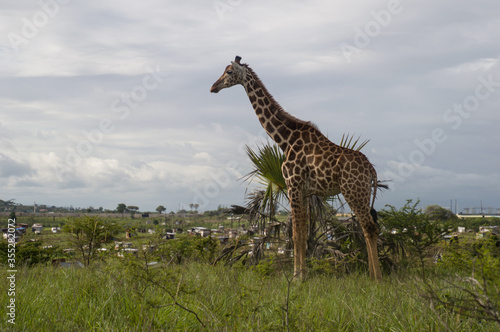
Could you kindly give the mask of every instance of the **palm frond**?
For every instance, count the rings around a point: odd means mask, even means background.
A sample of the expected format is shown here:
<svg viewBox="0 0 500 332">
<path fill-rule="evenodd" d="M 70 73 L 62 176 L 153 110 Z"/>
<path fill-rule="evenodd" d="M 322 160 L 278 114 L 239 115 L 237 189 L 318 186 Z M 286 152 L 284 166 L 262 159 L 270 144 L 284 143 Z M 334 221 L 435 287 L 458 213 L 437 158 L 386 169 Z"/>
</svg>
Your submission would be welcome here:
<svg viewBox="0 0 500 332">
<path fill-rule="evenodd" d="M 354 150 L 359 151 L 365 146 L 369 143 L 370 140 L 368 139 L 365 140 L 358 145 L 359 139 L 360 141 L 361 136 L 360 136 L 354 141 L 353 142 L 354 136 L 352 135 L 343 133 L 340 144 L 340 146 L 346 148 Z"/>
<path fill-rule="evenodd" d="M 286 158 L 277 145 L 273 144 L 268 144 L 257 147 L 257 150 L 254 150 L 247 145 L 246 148 L 247 154 L 254 166 L 254 170 L 245 177 L 250 179 L 255 176 L 258 178 L 260 183 L 266 185 L 271 183 L 279 189 L 286 188 L 285 181 L 282 174 L 281 166 Z"/>
<path fill-rule="evenodd" d="M 262 187 L 258 192 L 259 204 L 259 211 L 269 211 L 272 217 L 278 203 L 284 199 L 287 200 L 287 190 L 285 181 L 282 172 L 281 167 L 285 159 L 284 155 L 277 145 L 273 144 L 267 144 L 259 147 L 255 150 L 246 145 L 247 154 L 254 166 L 254 170 L 245 176 L 245 180 L 252 182 L 255 178 Z M 257 208 L 255 198 L 251 196 L 249 200 L 254 210 Z"/>
</svg>

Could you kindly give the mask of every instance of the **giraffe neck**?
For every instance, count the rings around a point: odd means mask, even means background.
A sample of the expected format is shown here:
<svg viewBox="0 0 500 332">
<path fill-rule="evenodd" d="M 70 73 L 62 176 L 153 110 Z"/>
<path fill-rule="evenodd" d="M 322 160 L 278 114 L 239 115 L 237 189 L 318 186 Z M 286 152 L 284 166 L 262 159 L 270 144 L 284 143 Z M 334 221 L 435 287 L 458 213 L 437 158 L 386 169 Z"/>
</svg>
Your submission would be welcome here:
<svg viewBox="0 0 500 332">
<path fill-rule="evenodd" d="M 294 144 L 298 137 L 297 132 L 308 126 L 312 126 L 310 123 L 297 119 L 285 111 L 275 100 L 255 73 L 248 67 L 246 67 L 245 78 L 243 85 L 251 103 L 262 126 L 270 137 L 274 140 L 283 151 L 287 151 L 290 146 Z"/>
</svg>

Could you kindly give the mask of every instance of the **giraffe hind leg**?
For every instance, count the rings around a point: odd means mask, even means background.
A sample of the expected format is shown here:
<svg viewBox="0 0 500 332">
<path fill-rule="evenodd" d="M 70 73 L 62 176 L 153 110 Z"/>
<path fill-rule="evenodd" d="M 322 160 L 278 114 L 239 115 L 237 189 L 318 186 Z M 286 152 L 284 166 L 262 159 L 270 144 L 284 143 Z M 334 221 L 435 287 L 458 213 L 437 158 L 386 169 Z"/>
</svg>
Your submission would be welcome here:
<svg viewBox="0 0 500 332">
<path fill-rule="evenodd" d="M 377 242 L 378 242 L 379 229 L 377 221 L 376 211 L 370 208 L 369 199 L 369 194 L 364 197 L 355 196 L 347 188 L 343 194 L 346 201 L 354 213 L 362 228 L 366 244 L 367 249 L 370 277 L 376 280 L 381 280 L 382 276 L 380 268 L 380 264 L 378 254 Z"/>
<path fill-rule="evenodd" d="M 368 259 L 369 263 L 370 277 L 375 280 L 381 280 L 382 278 L 379 259 L 378 254 L 378 245 L 377 247 L 379 229 L 375 219 L 371 213 L 363 213 L 365 214 L 357 215 L 358 219 L 363 229 L 363 231 L 367 248 Z"/>
</svg>

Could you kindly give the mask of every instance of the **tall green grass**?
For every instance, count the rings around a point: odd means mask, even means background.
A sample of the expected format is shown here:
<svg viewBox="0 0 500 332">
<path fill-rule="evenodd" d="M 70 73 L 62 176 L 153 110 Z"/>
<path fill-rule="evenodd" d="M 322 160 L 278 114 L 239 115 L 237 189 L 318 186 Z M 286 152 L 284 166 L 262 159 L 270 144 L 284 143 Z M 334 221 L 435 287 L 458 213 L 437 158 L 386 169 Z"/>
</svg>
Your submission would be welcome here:
<svg viewBox="0 0 500 332">
<path fill-rule="evenodd" d="M 305 281 L 291 280 L 289 272 L 277 272 L 271 275 L 264 275 L 257 270 L 240 267 L 213 266 L 204 263 L 190 262 L 180 265 L 159 266 L 151 269 L 158 284 L 146 282 L 141 278 L 146 270 L 137 265 L 127 265 L 111 260 L 107 263 L 96 263 L 88 268 L 65 268 L 39 265 L 31 268 L 23 267 L 18 268 L 16 283 L 16 327 L 8 323 L 5 314 L 0 322 L 0 330 L 31 331 L 288 331 L 442 331 L 448 328 L 454 331 L 496 331 L 497 327 L 492 323 L 474 319 L 440 309 L 431 309 L 428 302 L 420 296 L 418 279 L 408 277 L 386 276 L 382 282 L 374 282 L 365 275 L 351 275 L 339 278 L 323 274 L 312 275 Z M 7 291 L 2 291 L 0 297 L 2 305 L 8 302 Z M 6 280 L 8 268 L 3 268 L 0 274 L 2 280 Z"/>
</svg>

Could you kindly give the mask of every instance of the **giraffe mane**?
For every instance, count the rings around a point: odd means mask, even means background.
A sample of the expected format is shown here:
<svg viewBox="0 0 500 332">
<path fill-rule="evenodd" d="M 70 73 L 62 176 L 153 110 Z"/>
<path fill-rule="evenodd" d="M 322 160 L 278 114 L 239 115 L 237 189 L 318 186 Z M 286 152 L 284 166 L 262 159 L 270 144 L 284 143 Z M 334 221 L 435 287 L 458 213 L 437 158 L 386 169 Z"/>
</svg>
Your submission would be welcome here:
<svg viewBox="0 0 500 332">
<path fill-rule="evenodd" d="M 271 102 L 275 104 L 285 115 L 290 121 L 295 122 L 304 126 L 308 126 L 312 127 L 318 131 L 319 132 L 320 132 L 319 128 L 313 122 L 307 121 L 302 120 L 296 117 L 285 111 L 285 110 L 275 99 L 270 92 L 269 92 L 264 84 L 257 74 L 253 71 L 254 70 L 247 65 L 249 64 L 243 63 L 245 64 L 240 64 L 244 67 L 248 70 L 249 70 L 255 79 L 261 86 L 264 91 L 268 96 Z"/>
</svg>

